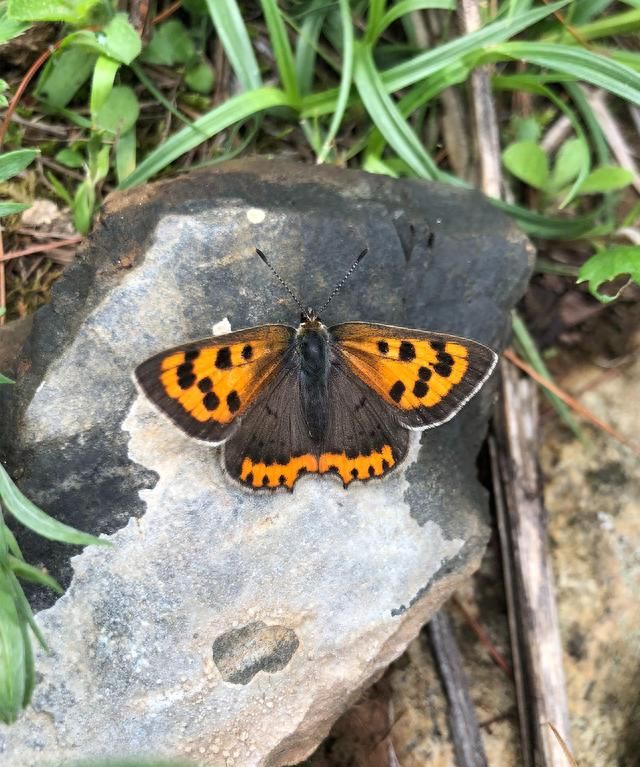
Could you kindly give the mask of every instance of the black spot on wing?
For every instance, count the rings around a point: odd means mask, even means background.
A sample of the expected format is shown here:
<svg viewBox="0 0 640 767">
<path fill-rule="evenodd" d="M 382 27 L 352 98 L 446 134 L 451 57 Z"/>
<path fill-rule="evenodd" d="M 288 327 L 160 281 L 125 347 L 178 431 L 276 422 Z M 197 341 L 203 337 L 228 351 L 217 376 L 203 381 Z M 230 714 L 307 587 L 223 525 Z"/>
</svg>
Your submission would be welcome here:
<svg viewBox="0 0 640 767">
<path fill-rule="evenodd" d="M 213 386 L 212 381 L 209 377 L 205 377 L 198 382 L 198 387 L 202 393 L 206 393 L 210 392 Z"/>
<path fill-rule="evenodd" d="M 215 364 L 217 368 L 222 369 L 227 369 L 231 367 L 231 351 L 229 347 L 222 347 L 218 352 L 216 358 Z"/>
<path fill-rule="evenodd" d="M 227 404 L 231 413 L 235 413 L 239 410 L 241 403 L 240 399 L 236 391 L 234 390 L 228 394 L 227 399 Z"/>
<path fill-rule="evenodd" d="M 405 384 L 401 381 L 397 380 L 393 385 L 389 391 L 390 397 L 397 403 L 399 403 L 405 391 Z"/>
<path fill-rule="evenodd" d="M 416 356 L 416 351 L 414 345 L 410 342 L 406 341 L 402 341 L 399 348 L 399 359 L 402 361 L 412 361 Z"/>
<path fill-rule="evenodd" d="M 428 390 L 428 385 L 422 380 L 418 379 L 415 383 L 413 389 L 413 393 L 416 397 L 421 398 L 427 394 Z"/>
<path fill-rule="evenodd" d="M 246 344 L 243 348 L 241 354 L 242 358 L 247 361 L 251 359 L 253 355 L 253 349 L 251 345 L 250 344 Z"/>
<path fill-rule="evenodd" d="M 210 391 L 203 397 L 203 403 L 207 410 L 213 411 L 220 405 L 220 401 L 214 391 Z"/>
<path fill-rule="evenodd" d="M 200 351 L 196 349 L 194 349 L 189 351 L 185 352 L 185 361 L 187 362 L 191 362 L 198 358 L 200 353 Z"/>
<path fill-rule="evenodd" d="M 432 373 L 430 369 L 427 367 L 423 366 L 419 368 L 418 374 L 419 378 L 423 380 L 424 381 L 428 381 L 431 377 Z"/>
</svg>

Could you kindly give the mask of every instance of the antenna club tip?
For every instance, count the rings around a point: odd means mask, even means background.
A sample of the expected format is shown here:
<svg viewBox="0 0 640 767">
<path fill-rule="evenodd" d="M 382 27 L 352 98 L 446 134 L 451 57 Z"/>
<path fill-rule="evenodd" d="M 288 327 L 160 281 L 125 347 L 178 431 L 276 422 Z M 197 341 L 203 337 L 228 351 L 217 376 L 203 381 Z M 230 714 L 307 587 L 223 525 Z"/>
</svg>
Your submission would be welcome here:
<svg viewBox="0 0 640 767">
<path fill-rule="evenodd" d="M 365 248 L 359 255 L 357 259 L 356 263 L 358 263 L 366 256 L 368 252 L 368 248 Z"/>
<path fill-rule="evenodd" d="M 268 263 L 265 255 L 260 249 L 256 248 L 255 250 L 257 255 L 260 257 L 263 262 Z"/>
</svg>

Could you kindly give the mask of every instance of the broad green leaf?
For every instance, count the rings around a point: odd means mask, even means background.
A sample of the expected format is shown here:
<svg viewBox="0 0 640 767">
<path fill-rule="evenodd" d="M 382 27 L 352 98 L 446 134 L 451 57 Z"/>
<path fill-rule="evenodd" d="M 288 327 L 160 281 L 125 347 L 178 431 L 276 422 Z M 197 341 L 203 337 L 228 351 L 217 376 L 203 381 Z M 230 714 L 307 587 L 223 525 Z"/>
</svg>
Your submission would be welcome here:
<svg viewBox="0 0 640 767">
<path fill-rule="evenodd" d="M 26 657 L 23 633 L 8 574 L 5 569 L 5 565 L 0 564 L 0 721 L 9 724 L 15 721 L 22 707 L 25 693 L 26 671 Z"/>
<path fill-rule="evenodd" d="M 75 25 L 81 25 L 97 19 L 97 12 L 102 0 L 8 0 L 8 14 L 10 18 L 26 21 L 44 21 L 63 22 Z"/>
<path fill-rule="evenodd" d="M 13 384 L 16 382 L 11 379 L 7 377 L 0 373 L 0 384 Z"/>
<path fill-rule="evenodd" d="M 537 143 L 540 138 L 541 130 L 539 120 L 534 117 L 522 118 L 518 116 L 514 116 L 513 122 L 516 141 L 528 141 Z"/>
<path fill-rule="evenodd" d="M 2 3 L 0 6 L 0 45 L 18 36 L 28 29 L 30 24 L 19 21 L 9 18 L 6 4 Z"/>
<path fill-rule="evenodd" d="M 0 155 L 0 182 L 5 181 L 15 176 L 24 170 L 33 160 L 39 154 L 39 150 L 27 149 L 20 149 Z"/>
<path fill-rule="evenodd" d="M 206 0 L 209 12 L 217 33 L 234 72 L 240 83 L 245 90 L 256 89 L 260 87 L 262 83 L 260 72 L 250 40 L 249 34 L 243 20 L 236 0 Z"/>
<path fill-rule="evenodd" d="M 66 148 L 59 151 L 55 156 L 56 161 L 65 166 L 71 168 L 82 168 L 85 163 L 85 157 L 79 152 L 70 148 Z"/>
<path fill-rule="evenodd" d="M 99 43 L 103 46 L 105 54 L 116 60 L 128 65 L 141 53 L 141 42 L 139 36 L 129 21 L 127 15 L 123 13 L 118 13 L 113 17 L 102 31 L 96 34 Z"/>
<path fill-rule="evenodd" d="M 215 83 L 215 73 L 212 66 L 206 61 L 202 61 L 188 68 L 185 74 L 185 83 L 191 90 L 205 95 L 211 92 Z"/>
<path fill-rule="evenodd" d="M 146 181 L 179 157 L 204 141 L 231 126 L 261 112 L 271 108 L 293 106 L 288 97 L 282 90 L 265 87 L 239 94 L 225 101 L 213 110 L 194 121 L 193 127 L 184 128 L 173 135 L 149 154 L 138 166 L 135 171 L 120 184 L 119 189 L 130 188 Z"/>
<path fill-rule="evenodd" d="M 7 216 L 22 212 L 31 206 L 28 204 L 16 203 L 12 202 L 0 201 L 0 217 Z"/>
<path fill-rule="evenodd" d="M 97 57 L 95 53 L 78 48 L 70 47 L 55 54 L 47 64 L 39 80 L 36 90 L 36 95 L 43 99 L 48 105 L 56 109 L 60 109 L 68 104 L 80 88 L 90 78 Z"/>
<path fill-rule="evenodd" d="M 295 58 L 296 76 L 300 93 L 304 95 L 311 90 L 315 69 L 319 36 L 323 26 L 328 9 L 324 4 L 324 0 L 316 0 L 309 8 L 310 12 L 305 15 L 297 36 Z"/>
<path fill-rule="evenodd" d="M 555 190 L 561 189 L 578 177 L 580 171 L 588 165 L 589 159 L 588 147 L 585 141 L 580 138 L 573 138 L 565 141 L 558 151 L 555 160 L 552 173 L 550 186 Z"/>
<path fill-rule="evenodd" d="M 521 141 L 510 144 L 502 153 L 502 159 L 505 166 L 512 175 L 534 188 L 542 190 L 546 187 L 549 177 L 549 168 L 547 156 L 537 144 L 531 141 Z"/>
<path fill-rule="evenodd" d="M 112 90 L 116 74 L 120 66 L 119 62 L 107 56 L 99 56 L 95 64 L 92 81 L 90 101 L 90 111 L 94 122 L 98 112 L 104 104 Z"/>
<path fill-rule="evenodd" d="M 633 174 L 630 170 L 617 166 L 602 166 L 593 170 L 579 187 L 579 194 L 583 195 L 585 194 L 604 193 L 622 189 L 629 185 L 633 179 Z"/>
<path fill-rule="evenodd" d="M 139 113 L 139 105 L 133 89 L 128 86 L 115 86 L 111 91 L 105 102 L 97 114 L 95 119 L 96 127 L 114 134 L 122 134 L 131 129 L 138 119 Z"/>
<path fill-rule="evenodd" d="M 174 18 L 156 27 L 149 43 L 142 52 L 141 60 L 151 64 L 170 66 L 177 64 L 186 64 L 192 61 L 196 55 L 195 47 L 191 37 L 182 23 Z"/>
<path fill-rule="evenodd" d="M 0 463 L 0 497 L 7 511 L 13 515 L 19 522 L 45 538 L 71 544 L 80 545 L 96 544 L 101 545 L 109 545 L 107 541 L 79 531 L 50 517 L 24 496 L 10 478 L 4 467 Z"/>
<path fill-rule="evenodd" d="M 635 283 L 640 285 L 640 246 L 632 245 L 614 245 L 593 255 L 581 267 L 577 279 L 578 283 L 587 281 L 591 294 L 603 303 L 607 303 L 616 299 L 625 285 L 613 297 L 598 292 L 601 285 L 622 275 L 628 274 Z"/>
</svg>

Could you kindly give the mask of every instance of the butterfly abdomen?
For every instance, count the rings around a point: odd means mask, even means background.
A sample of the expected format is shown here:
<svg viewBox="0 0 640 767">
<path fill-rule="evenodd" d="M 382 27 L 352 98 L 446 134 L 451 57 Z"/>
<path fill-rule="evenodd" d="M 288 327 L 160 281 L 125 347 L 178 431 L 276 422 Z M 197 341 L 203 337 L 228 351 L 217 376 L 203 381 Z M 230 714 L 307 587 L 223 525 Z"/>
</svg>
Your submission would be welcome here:
<svg viewBox="0 0 640 767">
<path fill-rule="evenodd" d="M 319 323 L 313 323 L 311 327 L 306 327 L 304 322 L 298 331 L 296 342 L 299 355 L 299 382 L 301 401 L 304 418 L 310 438 L 317 443 L 321 441 L 325 435 L 329 420 L 328 379 L 330 364 L 328 334 L 325 328 Z"/>
</svg>

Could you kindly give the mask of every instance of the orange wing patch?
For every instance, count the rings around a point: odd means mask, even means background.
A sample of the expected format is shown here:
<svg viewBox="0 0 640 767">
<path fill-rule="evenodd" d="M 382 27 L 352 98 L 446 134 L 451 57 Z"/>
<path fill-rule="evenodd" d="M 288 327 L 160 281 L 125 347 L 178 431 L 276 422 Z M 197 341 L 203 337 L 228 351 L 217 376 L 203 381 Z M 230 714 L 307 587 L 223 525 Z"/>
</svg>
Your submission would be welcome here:
<svg viewBox="0 0 640 767">
<path fill-rule="evenodd" d="M 173 353 L 162 359 L 160 366 L 160 379 L 166 395 L 181 404 L 185 411 L 200 422 L 212 420 L 225 424 L 244 412 L 264 380 L 272 372 L 276 360 L 264 364 L 264 359 L 272 350 L 265 341 L 255 341 L 251 343 L 245 343 L 206 347 Z"/>
<path fill-rule="evenodd" d="M 375 477 L 381 477 L 391 470 L 396 463 L 391 445 L 384 445 L 380 451 L 375 451 L 367 455 L 359 455 L 353 458 L 347 457 L 346 453 L 324 453 L 320 455 L 319 466 L 319 473 L 335 472 L 340 476 L 345 486 L 356 479 L 363 480 Z"/>
<path fill-rule="evenodd" d="M 281 366 L 295 331 L 290 327 L 273 325 L 254 328 L 183 345 L 156 355 L 140 365 L 134 373 L 140 386 L 155 404 L 179 426 L 191 436 L 212 441 L 221 439 L 235 419 L 245 413 L 268 380 Z"/>
<path fill-rule="evenodd" d="M 380 337 L 376 339 L 359 340 L 351 339 L 341 342 L 340 347 L 358 376 L 381 395 L 391 405 L 399 409 L 431 408 L 442 402 L 456 385 L 462 381 L 469 367 L 469 348 L 459 341 L 424 340 L 412 337 L 403 339 Z"/>
</svg>

